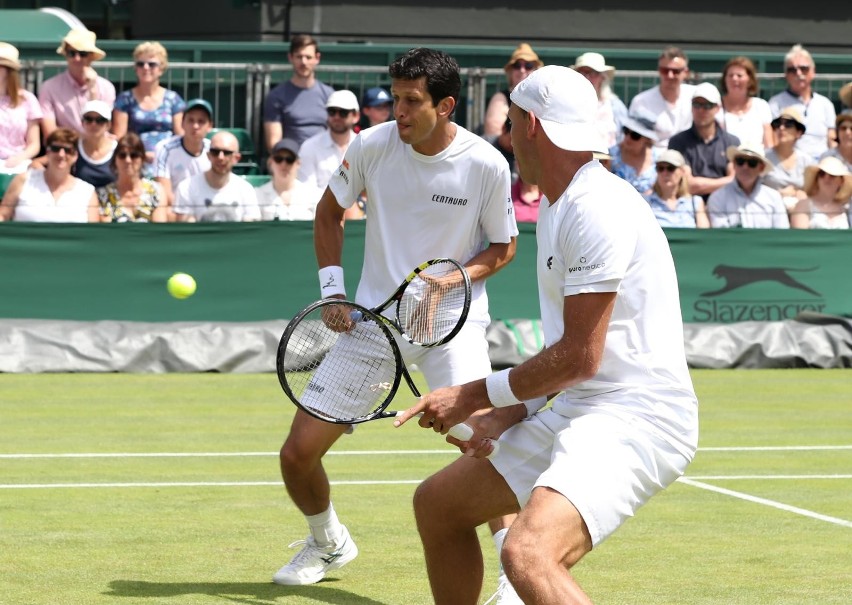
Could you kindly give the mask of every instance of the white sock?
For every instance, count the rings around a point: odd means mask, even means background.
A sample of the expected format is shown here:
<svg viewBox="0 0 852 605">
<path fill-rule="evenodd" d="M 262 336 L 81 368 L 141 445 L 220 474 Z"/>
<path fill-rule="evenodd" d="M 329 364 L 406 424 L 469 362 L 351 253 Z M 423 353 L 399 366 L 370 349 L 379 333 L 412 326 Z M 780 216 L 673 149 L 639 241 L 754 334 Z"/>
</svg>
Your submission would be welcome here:
<svg viewBox="0 0 852 605">
<path fill-rule="evenodd" d="M 309 526 L 311 534 L 318 546 L 325 547 L 334 545 L 342 535 L 342 527 L 331 502 L 329 508 L 325 511 L 316 515 L 305 516 Z"/>
<path fill-rule="evenodd" d="M 494 541 L 497 552 L 498 560 L 499 563 L 503 544 L 508 528 L 503 528 L 494 533 L 492 537 Z M 503 574 L 502 564 L 500 562 L 500 573 Z"/>
</svg>

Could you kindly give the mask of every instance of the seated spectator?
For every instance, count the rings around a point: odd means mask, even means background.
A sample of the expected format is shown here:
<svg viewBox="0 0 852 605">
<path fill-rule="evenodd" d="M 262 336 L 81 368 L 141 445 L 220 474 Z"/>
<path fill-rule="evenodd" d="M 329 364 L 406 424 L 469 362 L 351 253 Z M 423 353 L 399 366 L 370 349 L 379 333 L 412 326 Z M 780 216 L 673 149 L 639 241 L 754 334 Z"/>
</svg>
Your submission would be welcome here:
<svg viewBox="0 0 852 605">
<path fill-rule="evenodd" d="M 621 140 L 623 121 L 628 112 L 626 106 L 611 89 L 611 83 L 615 74 L 615 68 L 606 64 L 604 58 L 600 53 L 588 52 L 577 57 L 575 64 L 570 67 L 577 71 L 587 78 L 594 87 L 598 98 L 598 111 L 596 123 L 600 132 L 606 148 L 610 148 Z"/>
<path fill-rule="evenodd" d="M 212 136 L 209 153 L 211 168 L 203 173 L 186 178 L 177 186 L 175 206 L 173 210 L 179 222 L 231 222 L 260 220 L 261 216 L 254 187 L 244 179 L 232 172 L 232 168 L 240 160 L 239 142 L 231 132 L 219 131 Z"/>
<path fill-rule="evenodd" d="M 206 100 L 198 98 L 187 102 L 182 121 L 183 134 L 173 136 L 158 143 L 155 149 L 154 177 L 163 188 L 166 204 L 173 207 L 176 187 L 186 178 L 205 172 L 211 165 L 208 155 L 210 141 L 207 137 L 213 125 L 213 108 Z"/>
<path fill-rule="evenodd" d="M 695 87 L 692 93 L 692 109 L 693 123 L 690 128 L 671 137 L 668 147 L 681 153 L 690 169 L 688 177 L 691 193 L 701 195 L 705 200 L 713 192 L 732 181 L 734 171 L 726 155 L 726 149 L 739 145 L 740 141 L 737 137 L 726 132 L 717 124 L 716 117 L 720 108 L 721 98 L 720 93 L 713 84 L 705 82 Z"/>
<path fill-rule="evenodd" d="M 117 143 L 115 139 L 108 134 L 111 121 L 112 109 L 106 102 L 98 100 L 87 101 L 83 107 L 81 120 L 83 133 L 78 143 L 78 156 L 75 167 L 75 173 L 77 177 L 97 188 L 113 182 L 115 175 L 112 168 L 112 162 Z"/>
<path fill-rule="evenodd" d="M 325 109 L 327 99 L 335 91 L 332 87 L 318 80 L 315 71 L 321 57 L 317 41 L 309 35 L 300 34 L 292 37 L 288 55 L 288 59 L 292 66 L 292 74 L 289 80 L 278 85 L 269 92 L 264 102 L 263 114 L 265 143 L 268 151 L 284 137 L 294 140 L 301 145 L 307 138 L 325 130 L 327 115 Z"/>
<path fill-rule="evenodd" d="M 85 135 L 82 109 L 88 101 L 98 100 L 112 107 L 116 99 L 115 86 L 108 80 L 98 75 L 92 66 L 93 62 L 104 58 L 107 54 L 96 46 L 96 33 L 83 29 L 71 29 L 63 39 L 56 52 L 66 59 L 67 69 L 43 82 L 38 88 L 38 96 L 43 114 L 41 126 L 44 139 L 58 127 L 67 127 L 78 131 L 81 135 Z"/>
<path fill-rule="evenodd" d="M 300 164 L 298 178 L 312 187 L 322 190 L 327 186 L 332 174 L 340 167 L 346 151 L 357 135 L 353 129 L 359 119 L 359 104 L 356 96 L 350 90 L 338 90 L 331 94 L 326 102 L 327 118 L 327 129 L 312 136 L 300 144 Z"/>
<path fill-rule="evenodd" d="M 850 82 L 841 87 L 838 95 L 842 105 L 844 107 L 843 111 L 852 110 L 852 82 Z"/>
<path fill-rule="evenodd" d="M 142 171 L 145 157 L 145 149 L 140 137 L 135 133 L 130 132 L 119 139 L 110 164 L 112 169 L 117 177 L 115 181 L 97 190 L 102 222 L 167 222 L 167 214 L 161 187 L 157 182 L 150 178 L 143 177 Z"/>
<path fill-rule="evenodd" d="M 655 165 L 655 158 L 658 153 L 654 147 L 657 135 L 654 129 L 654 121 L 646 116 L 629 114 L 623 121 L 623 137 L 620 143 L 610 148 L 610 171 L 632 184 L 642 195 L 647 195 L 651 190 L 656 178 Z"/>
<path fill-rule="evenodd" d="M 806 167 L 815 163 L 810 156 L 797 150 L 796 143 L 804 133 L 806 129 L 802 116 L 795 107 L 788 107 L 781 111 L 780 115 L 774 119 L 771 124 L 774 132 L 775 145 L 766 154 L 767 160 L 771 162 L 774 167 L 763 179 L 764 183 L 780 192 L 788 210 L 791 211 L 799 201 L 805 199 L 807 195 L 804 190 L 804 176 Z"/>
<path fill-rule="evenodd" d="M 827 157 L 834 157 L 842 161 L 846 166 L 848 170 L 852 171 L 852 109 L 838 113 L 836 120 L 837 146 L 825 152 L 820 159 Z"/>
<path fill-rule="evenodd" d="M 520 175 L 511 186 L 511 193 L 514 212 L 516 222 L 537 222 L 538 218 L 540 204 L 543 194 L 537 185 L 524 182 Z"/>
<path fill-rule="evenodd" d="M 323 192 L 297 179 L 297 173 L 299 165 L 299 144 L 294 140 L 285 138 L 276 143 L 267 162 L 267 168 L 272 177 L 270 181 L 255 189 L 262 220 L 313 220 L 318 202 Z"/>
<path fill-rule="evenodd" d="M 657 177 L 651 193 L 646 198 L 661 227 L 691 228 L 709 228 L 710 224 L 706 213 L 704 201 L 700 196 L 689 193 L 688 180 L 685 167 L 686 163 L 682 155 L 676 150 L 669 149 L 662 152 L 658 157 L 656 163 L 656 171 Z"/>
<path fill-rule="evenodd" d="M 741 227 L 746 228 L 789 228 L 789 220 L 786 208 L 779 192 L 764 184 L 761 177 L 769 173 L 774 166 L 764 157 L 762 148 L 745 144 L 729 147 L 726 154 L 734 167 L 734 180 L 711 194 L 707 203 L 707 209 L 711 226 L 715 228 Z"/>
<path fill-rule="evenodd" d="M 35 96 L 27 90 L 21 87 L 19 72 L 21 68 L 18 49 L 10 44 L 0 41 L 0 173 L 17 174 L 26 170 L 32 159 L 40 152 L 39 123 L 42 117 L 42 111 Z"/>
<path fill-rule="evenodd" d="M 482 136 L 490 140 L 500 135 L 507 118 L 509 109 L 509 95 L 516 85 L 528 76 L 534 71 L 543 66 L 543 63 L 528 43 L 520 43 L 504 66 L 507 82 L 506 89 L 499 91 L 492 96 L 488 103 L 484 120 Z"/>
<path fill-rule="evenodd" d="M 849 209 L 852 192 L 852 174 L 840 160 L 834 157 L 825 157 L 816 165 L 808 166 L 805 171 L 805 180 L 804 187 L 808 197 L 797 204 L 790 216 L 790 227 L 802 229 L 850 229 Z"/>
<path fill-rule="evenodd" d="M 16 176 L 9 185 L 0 204 L 0 221 L 10 221 L 73 223 L 98 222 L 99 218 L 98 206 L 94 187 L 75 177 L 71 173 L 77 154 L 78 132 L 65 128 L 58 128 L 46 139 L 47 161 L 44 169 L 33 168 Z"/>
<path fill-rule="evenodd" d="M 166 49 L 158 42 L 143 42 L 134 49 L 133 55 L 137 80 L 136 86 L 119 94 L 115 103 L 113 119 L 113 132 L 116 138 L 120 138 L 129 131 L 139 135 L 146 149 L 146 161 L 152 165 L 155 160 L 155 147 L 157 143 L 176 134 L 183 135 L 182 119 L 185 108 L 185 102 L 177 92 L 165 88 L 159 83 L 168 65 L 168 57 Z"/>
<path fill-rule="evenodd" d="M 759 85 L 755 65 L 747 56 L 736 56 L 727 61 L 723 69 L 720 81 L 721 101 L 721 109 L 717 118 L 723 129 L 735 136 L 741 141 L 759 142 L 767 149 L 774 145 L 773 134 L 770 124 L 773 116 L 767 102 L 759 96 Z"/>
<path fill-rule="evenodd" d="M 393 99 L 389 92 L 381 87 L 374 87 L 366 90 L 361 103 L 361 109 L 362 117 L 359 131 L 390 120 L 392 111 Z"/>
<path fill-rule="evenodd" d="M 511 182 L 514 183 L 518 178 L 518 168 L 515 159 L 511 137 L 511 121 L 507 118 L 502 131 L 500 135 L 496 137 L 492 140 L 492 145 L 503 155 L 510 167 L 511 171 Z"/>
<path fill-rule="evenodd" d="M 812 85 L 816 72 L 816 66 L 811 54 L 798 43 L 786 53 L 784 63 L 787 86 L 785 90 L 771 97 L 769 103 L 773 117 L 779 116 L 782 110 L 789 107 L 795 107 L 804 118 L 807 132 L 797 141 L 797 147 L 816 161 L 826 151 L 835 144 L 835 125 L 836 113 L 833 103 L 826 97 L 814 91 Z"/>
<path fill-rule="evenodd" d="M 667 148 L 670 136 L 689 128 L 692 122 L 691 105 L 693 86 L 684 82 L 690 75 L 687 55 L 679 47 L 669 46 L 664 49 L 658 59 L 657 69 L 660 76 L 659 84 L 634 96 L 629 105 L 629 113 L 647 115 L 654 121 L 656 134 L 655 145 L 659 151 Z"/>
</svg>

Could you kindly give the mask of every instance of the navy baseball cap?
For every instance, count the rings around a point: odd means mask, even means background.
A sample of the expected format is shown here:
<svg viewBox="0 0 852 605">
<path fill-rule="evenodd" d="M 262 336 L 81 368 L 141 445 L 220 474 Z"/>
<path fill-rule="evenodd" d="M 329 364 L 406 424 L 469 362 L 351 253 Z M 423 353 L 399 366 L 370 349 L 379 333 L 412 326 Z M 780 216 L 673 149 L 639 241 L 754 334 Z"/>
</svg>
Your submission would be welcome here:
<svg viewBox="0 0 852 605">
<path fill-rule="evenodd" d="M 371 107 L 393 103 L 393 99 L 388 91 L 380 87 L 374 87 L 365 91 L 362 104 L 363 107 Z"/>
</svg>

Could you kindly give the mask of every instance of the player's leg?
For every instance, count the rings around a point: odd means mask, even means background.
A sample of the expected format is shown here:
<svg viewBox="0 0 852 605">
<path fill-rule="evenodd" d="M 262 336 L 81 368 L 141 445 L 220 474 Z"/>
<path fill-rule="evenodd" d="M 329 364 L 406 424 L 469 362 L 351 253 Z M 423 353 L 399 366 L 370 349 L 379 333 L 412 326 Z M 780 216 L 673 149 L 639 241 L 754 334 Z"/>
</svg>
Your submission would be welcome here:
<svg viewBox="0 0 852 605">
<path fill-rule="evenodd" d="M 518 508 L 517 499 L 512 491 L 487 460 L 461 457 L 449 466 L 430 477 L 419 486 L 414 496 L 414 508 L 417 525 L 423 546 L 431 588 L 436 605 L 476 605 L 482 588 L 483 560 L 476 528 L 490 519 L 516 512 Z"/>
<path fill-rule="evenodd" d="M 521 605 L 522 603 L 510 582 L 501 562 L 498 573 L 497 590 L 487 602 L 494 605 Z M 502 548 L 509 528 L 517 516 L 513 514 L 490 520 L 488 524 L 497 553 L 498 561 L 500 560 L 502 552 Z"/>
<path fill-rule="evenodd" d="M 322 463 L 322 458 L 328 450 L 349 427 L 321 421 L 298 409 L 295 416 L 288 436 L 281 449 L 279 458 L 282 477 L 288 493 L 295 504 L 305 516 L 311 534 L 305 539 L 303 548 L 283 567 L 272 577 L 276 583 L 289 585 L 312 584 L 322 579 L 328 571 L 341 567 L 357 556 L 357 548 L 349 535 L 347 528 L 340 523 L 330 499 L 330 484 Z"/>
<path fill-rule="evenodd" d="M 569 569 L 592 549 L 592 540 L 581 515 L 568 499 L 558 492 L 546 487 L 538 487 L 533 492 L 529 501 L 512 525 L 504 544 L 501 559 L 506 572 L 522 603 L 531 604 L 590 605 L 591 601 L 574 579 Z"/>
</svg>

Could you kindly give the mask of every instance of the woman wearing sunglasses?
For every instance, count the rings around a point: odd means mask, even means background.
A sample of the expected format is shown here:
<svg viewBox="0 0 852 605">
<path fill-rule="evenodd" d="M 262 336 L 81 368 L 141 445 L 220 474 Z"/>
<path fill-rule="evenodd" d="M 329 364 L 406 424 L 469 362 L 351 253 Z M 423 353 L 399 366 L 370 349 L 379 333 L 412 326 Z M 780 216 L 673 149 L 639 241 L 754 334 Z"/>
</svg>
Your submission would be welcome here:
<svg viewBox="0 0 852 605">
<path fill-rule="evenodd" d="M 112 182 L 115 176 L 110 165 L 118 142 L 109 133 L 112 111 L 111 106 L 102 101 L 94 100 L 86 103 L 83 109 L 81 122 L 83 133 L 78 143 L 78 156 L 75 168 L 76 176 L 97 188 L 102 187 Z"/>
<path fill-rule="evenodd" d="M 143 176 L 142 171 L 145 154 L 145 149 L 139 136 L 131 132 L 119 139 L 110 164 L 116 178 L 113 182 L 96 190 L 100 208 L 100 222 L 167 222 L 167 209 L 163 201 L 163 195 L 160 185 L 152 179 Z"/>
<path fill-rule="evenodd" d="M 299 157 L 300 146 L 295 140 L 286 138 L 281 140 L 273 146 L 267 165 L 271 180 L 256 189 L 257 200 L 260 207 L 262 220 L 313 220 L 315 216 L 315 208 L 323 192 L 297 179 L 297 174 L 300 162 Z"/>
<path fill-rule="evenodd" d="M 0 173 L 11 174 L 19 174 L 27 169 L 32 159 L 38 154 L 40 149 L 39 130 L 39 122 L 42 117 L 42 111 L 36 97 L 22 86 L 19 74 L 21 68 L 18 49 L 10 44 L 0 41 Z"/>
<path fill-rule="evenodd" d="M 656 169 L 657 177 L 651 192 L 646 198 L 659 223 L 663 227 L 688 228 L 709 228 L 710 224 L 706 212 L 703 197 L 689 193 L 689 185 L 685 168 L 686 162 L 681 153 L 675 150 L 668 149 L 661 153 L 656 161 Z"/>
<path fill-rule="evenodd" d="M 113 115 L 113 132 L 118 139 L 129 131 L 139 135 L 145 147 L 147 162 L 152 163 L 154 159 L 154 149 L 157 143 L 175 134 L 183 135 L 182 119 L 186 104 L 179 94 L 162 86 L 160 81 L 168 65 L 167 50 L 158 42 L 143 42 L 136 47 L 133 54 L 137 85 L 121 93 L 116 100 Z"/>
<path fill-rule="evenodd" d="M 499 91 L 492 96 L 487 106 L 483 127 L 483 137 L 490 140 L 496 139 L 501 133 L 508 116 L 509 106 L 509 95 L 514 88 L 534 71 L 543 66 L 543 62 L 528 43 L 521 43 L 514 51 L 504 67 L 507 81 L 507 88 Z"/>
<path fill-rule="evenodd" d="M 624 118 L 622 122 L 622 132 L 623 136 L 621 142 L 610 148 L 611 162 L 611 172 L 632 184 L 642 196 L 649 194 L 656 179 L 655 159 L 658 152 L 654 146 L 657 139 L 653 120 L 649 117 L 632 114 Z"/>
<path fill-rule="evenodd" d="M 16 176 L 9 185 L 0 204 L 0 221 L 10 221 L 73 223 L 98 222 L 99 216 L 97 200 L 93 186 L 73 176 L 71 172 L 77 157 L 77 143 L 80 135 L 68 128 L 57 128 L 46 140 L 47 157 L 44 169 L 34 168 Z"/>
<path fill-rule="evenodd" d="M 780 115 L 771 121 L 771 127 L 774 133 L 775 145 L 767 151 L 766 157 L 773 165 L 773 169 L 764 176 L 764 183 L 780 192 L 788 211 L 792 211 L 796 204 L 807 197 L 803 187 L 805 170 L 809 166 L 816 163 L 809 155 L 797 149 L 797 143 L 806 131 L 806 127 L 802 115 L 796 107 L 787 107 L 781 111 Z"/>
<path fill-rule="evenodd" d="M 805 171 L 804 189 L 808 196 L 805 200 L 800 201 L 790 214 L 790 227 L 805 229 L 850 229 L 849 211 L 852 194 L 852 175 L 842 161 L 835 157 L 825 157 L 816 165 L 809 166 Z"/>
<path fill-rule="evenodd" d="M 836 132 L 837 146 L 825 152 L 820 159 L 827 157 L 835 157 L 844 163 L 849 171 L 852 172 L 852 109 L 847 109 L 838 114 L 836 120 Z"/>
</svg>

